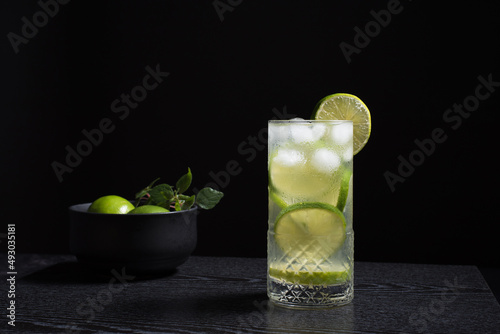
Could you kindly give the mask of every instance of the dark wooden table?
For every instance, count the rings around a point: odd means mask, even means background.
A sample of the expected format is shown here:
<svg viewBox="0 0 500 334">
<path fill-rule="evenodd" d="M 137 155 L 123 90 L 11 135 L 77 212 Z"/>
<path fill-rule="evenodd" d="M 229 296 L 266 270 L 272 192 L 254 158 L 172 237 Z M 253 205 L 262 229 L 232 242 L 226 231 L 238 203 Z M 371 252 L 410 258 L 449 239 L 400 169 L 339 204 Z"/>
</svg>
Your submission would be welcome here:
<svg viewBox="0 0 500 334">
<path fill-rule="evenodd" d="M 97 277 L 86 274 L 71 255 L 38 255 L 27 254 L 16 257 L 15 298 L 8 298 L 9 284 L 4 285 L 0 333 L 454 333 L 500 333 L 500 307 L 477 268 L 472 266 L 404 264 L 355 262 L 355 300 L 349 305 L 327 310 L 292 310 L 276 307 L 269 303 L 266 294 L 266 259 L 251 258 L 192 257 L 172 275 L 153 279 L 135 279 L 125 272 L 116 272 L 109 277 Z M 9 325 L 6 308 L 11 300 L 15 300 L 15 327 Z M 1 271 L 5 281 L 7 259 L 3 254 Z"/>
</svg>

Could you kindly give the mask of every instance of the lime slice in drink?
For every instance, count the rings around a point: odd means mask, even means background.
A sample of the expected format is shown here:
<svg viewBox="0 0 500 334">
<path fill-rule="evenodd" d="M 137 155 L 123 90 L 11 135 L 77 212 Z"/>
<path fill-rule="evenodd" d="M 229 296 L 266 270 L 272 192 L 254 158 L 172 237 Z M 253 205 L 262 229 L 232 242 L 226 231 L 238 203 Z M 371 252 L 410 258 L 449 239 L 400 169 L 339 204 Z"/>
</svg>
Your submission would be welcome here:
<svg viewBox="0 0 500 334">
<path fill-rule="evenodd" d="M 321 120 L 353 120 L 353 155 L 357 154 L 365 145 L 369 138 L 371 131 L 371 118 L 369 110 L 362 100 L 352 94 L 338 93 L 337 94 L 329 95 L 318 102 L 313 112 L 312 119 Z"/>
<path fill-rule="evenodd" d="M 286 206 L 287 208 L 287 203 L 274 192 L 270 189 L 269 190 L 269 197 L 271 201 L 278 205 L 279 208 L 284 209 Z"/>
<path fill-rule="evenodd" d="M 338 174 L 342 163 L 340 156 L 332 149 L 311 147 L 300 150 L 291 143 L 278 148 L 270 155 L 269 162 L 269 183 L 270 195 L 274 202 L 283 209 L 285 206 L 300 202 L 324 202 L 332 204 L 336 204 L 337 197 L 333 198 L 333 193 L 339 189 L 340 185 L 340 179 Z"/>
<path fill-rule="evenodd" d="M 336 206 L 338 210 L 343 211 L 346 204 L 350 186 L 349 188 L 352 174 L 352 170 L 350 169 L 345 169 L 343 172 L 340 189 L 339 191 L 338 198 Z"/>
<path fill-rule="evenodd" d="M 282 280 L 288 283 L 312 286 L 314 285 L 319 286 L 338 285 L 343 283 L 349 279 L 352 271 L 343 266 L 339 265 L 335 267 L 331 266 L 322 266 L 322 271 L 318 271 L 308 270 L 307 265 L 301 270 L 296 271 L 290 268 L 283 268 L 286 266 L 282 265 L 276 267 L 272 265 L 269 269 L 269 276 L 278 280 Z"/>
<path fill-rule="evenodd" d="M 328 204 L 316 202 L 305 202 L 290 205 L 281 211 L 276 220 L 274 230 L 275 234 L 274 236 L 278 245 L 286 255 L 298 259 L 302 262 L 320 262 L 336 252 L 343 245 L 346 234 L 346 224 L 344 216 L 335 206 Z"/>
</svg>

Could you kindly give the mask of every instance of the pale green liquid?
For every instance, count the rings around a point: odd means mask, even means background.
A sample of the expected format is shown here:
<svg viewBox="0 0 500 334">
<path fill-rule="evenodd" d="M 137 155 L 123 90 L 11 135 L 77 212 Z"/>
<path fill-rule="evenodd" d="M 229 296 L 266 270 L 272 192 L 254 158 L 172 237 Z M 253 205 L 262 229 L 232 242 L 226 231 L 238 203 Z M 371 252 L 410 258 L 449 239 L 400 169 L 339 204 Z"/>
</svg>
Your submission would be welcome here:
<svg viewBox="0 0 500 334">
<path fill-rule="evenodd" d="M 283 207 L 302 202 L 319 202 L 337 206 L 341 190 L 343 176 L 352 171 L 352 140 L 341 145 L 333 140 L 332 133 L 337 125 L 326 125 L 322 131 L 306 132 L 306 134 L 316 134 L 314 140 L 298 141 L 289 136 L 273 136 L 276 132 L 286 133 L 289 124 L 269 124 L 269 183 L 270 189 L 269 206 L 268 257 L 268 296 L 274 303 L 284 306 L 300 308 L 318 308 L 342 305 L 351 301 L 353 297 L 353 267 L 354 235 L 352 227 L 352 176 L 350 179 L 344 206 L 342 210 L 346 224 L 344 242 L 332 251 L 331 243 L 336 237 L 329 235 L 315 235 L 297 238 L 295 245 L 293 238 L 285 245 L 276 243 L 275 222 Z M 292 128 L 289 133 L 294 133 Z"/>
</svg>

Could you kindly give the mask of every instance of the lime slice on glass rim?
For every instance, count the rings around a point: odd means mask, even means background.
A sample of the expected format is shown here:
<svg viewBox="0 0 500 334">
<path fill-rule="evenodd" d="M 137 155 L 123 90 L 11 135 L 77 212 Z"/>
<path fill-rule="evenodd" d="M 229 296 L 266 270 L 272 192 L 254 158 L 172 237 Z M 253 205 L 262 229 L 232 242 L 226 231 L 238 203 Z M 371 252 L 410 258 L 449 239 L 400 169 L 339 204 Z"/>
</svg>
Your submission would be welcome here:
<svg viewBox="0 0 500 334">
<path fill-rule="evenodd" d="M 274 226 L 275 238 L 277 244 L 287 256 L 304 260 L 310 262 L 320 262 L 332 255 L 343 245 L 346 235 L 346 222 L 343 214 L 334 206 L 329 204 L 317 202 L 303 202 L 289 205 L 279 213 Z"/>
<path fill-rule="evenodd" d="M 371 116 L 368 108 L 361 99 L 351 94 L 342 93 L 338 93 L 327 96 L 318 102 L 312 115 L 312 119 L 321 120 L 353 120 L 353 155 L 357 154 L 366 144 L 370 136 L 371 130 Z"/>
</svg>

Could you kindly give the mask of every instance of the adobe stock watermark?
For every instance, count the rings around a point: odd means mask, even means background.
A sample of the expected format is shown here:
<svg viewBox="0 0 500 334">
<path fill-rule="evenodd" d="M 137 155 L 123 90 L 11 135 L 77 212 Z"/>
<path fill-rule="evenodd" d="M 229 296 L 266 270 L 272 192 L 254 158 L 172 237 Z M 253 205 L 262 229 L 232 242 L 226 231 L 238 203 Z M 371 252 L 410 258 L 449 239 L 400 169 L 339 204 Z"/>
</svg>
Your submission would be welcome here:
<svg viewBox="0 0 500 334">
<path fill-rule="evenodd" d="M 441 292 L 438 297 L 432 298 L 427 305 L 419 307 L 417 311 L 411 314 L 408 319 L 408 323 L 419 333 L 427 332 L 430 324 L 439 321 L 439 317 L 446 311 L 447 307 L 459 297 L 460 293 L 459 289 L 464 287 L 458 285 L 458 277 L 454 277 L 454 281 L 452 282 L 445 280 L 444 281 L 445 288 Z"/>
<path fill-rule="evenodd" d="M 60 5 L 67 5 L 71 0 L 41 0 L 36 3 L 41 8 L 32 15 L 31 20 L 25 16 L 21 17 L 22 25 L 20 29 L 20 35 L 13 32 L 8 32 L 7 37 L 15 53 L 18 54 L 20 50 L 19 47 L 23 44 L 25 45 L 38 34 L 39 30 L 47 25 L 50 19 L 55 17 L 59 13 Z"/>
<path fill-rule="evenodd" d="M 134 280 L 136 276 L 127 275 L 125 272 L 125 268 L 121 268 L 121 273 L 113 269 L 111 271 L 112 277 L 108 283 L 108 285 L 99 290 L 94 297 L 88 297 L 76 307 L 77 314 L 83 317 L 87 317 L 85 321 L 88 323 L 92 322 L 95 318 L 97 312 L 102 312 L 108 304 L 109 305 L 113 300 L 113 296 L 123 291 L 128 286 L 129 282 Z M 80 331 L 75 324 L 68 324 L 65 331 L 62 333 L 70 334 L 68 333 L 75 334 L 80 332 Z"/>
<path fill-rule="evenodd" d="M 224 16 L 226 12 L 233 12 L 235 8 L 239 6 L 243 1 L 244 0 L 213 0 L 212 4 L 221 22 L 223 22 L 225 18 Z"/>
<path fill-rule="evenodd" d="M 355 36 L 354 35 L 352 44 L 342 41 L 339 46 L 348 64 L 352 63 L 352 57 L 354 54 L 358 54 L 369 45 L 372 39 L 376 37 L 381 33 L 382 29 L 387 27 L 391 23 L 393 16 L 401 13 L 404 8 L 399 0 L 389 0 L 386 9 L 382 9 L 378 11 L 372 10 L 369 12 L 373 19 L 366 23 L 363 30 L 357 26 L 354 27 Z M 410 2 L 413 0 L 407 0 Z"/>
<path fill-rule="evenodd" d="M 394 192 L 398 183 L 403 183 L 415 172 L 416 168 L 420 166 L 435 152 L 438 145 L 444 143 L 448 138 L 448 131 L 439 126 L 433 129 L 428 137 L 423 139 L 415 139 L 413 142 L 416 146 L 414 150 L 404 156 L 400 154 L 397 159 L 399 163 L 394 172 L 386 170 L 383 175 L 391 191 Z M 494 81 L 492 72 L 486 76 L 481 75 L 477 77 L 478 83 L 474 89 L 474 93 L 465 97 L 461 103 L 454 103 L 451 108 L 446 109 L 443 113 L 442 118 L 445 123 L 454 131 L 460 128 L 464 120 L 469 118 L 479 107 L 481 102 L 485 101 L 495 92 L 497 87 L 500 87 L 500 81 Z"/>
<path fill-rule="evenodd" d="M 267 148 L 268 136 L 268 126 L 262 128 L 257 132 L 248 136 L 247 138 L 238 144 L 237 149 L 239 156 L 237 159 L 232 159 L 227 161 L 224 168 L 215 172 L 211 169 L 209 173 L 210 181 L 200 188 L 210 187 L 216 190 L 220 191 L 228 187 L 232 179 L 242 173 L 244 169 L 242 164 L 246 163 L 250 163 L 255 160 L 259 152 L 260 152 Z M 276 108 L 271 109 L 274 115 L 271 119 L 291 119 L 297 117 L 295 114 L 288 113 L 286 105 L 280 110 Z M 187 215 L 182 215 L 186 224 L 190 224 L 191 222 Z M 194 186 L 192 190 L 194 194 L 198 193 L 200 189 Z M 201 210 L 196 210 L 195 215 L 199 214 Z M 239 158 L 244 158 L 243 160 Z"/>
<path fill-rule="evenodd" d="M 239 155 L 246 163 L 250 163 L 255 160 L 259 152 L 267 149 L 268 135 L 268 126 L 260 129 L 257 133 L 249 135 L 246 139 L 239 143 L 237 147 L 237 151 Z M 241 158 L 227 161 L 225 168 L 216 172 L 212 171 L 208 172 L 211 179 L 204 187 L 210 187 L 219 191 L 227 187 L 230 183 L 232 178 L 240 174 L 243 170 Z M 296 115 L 288 113 L 286 106 L 285 105 L 281 111 L 274 107 L 272 111 L 275 116 L 270 119 L 290 119 L 296 117 Z M 196 194 L 199 190 L 196 187 L 192 189 Z"/>
<path fill-rule="evenodd" d="M 274 312 L 275 308 L 274 304 L 272 304 L 267 299 L 259 302 L 254 299 L 253 304 L 256 308 L 256 310 L 244 316 L 243 315 L 239 315 L 237 320 L 239 324 L 237 334 L 246 333 L 253 333 L 255 328 L 265 326 L 268 315 Z"/>
<path fill-rule="evenodd" d="M 261 332 L 263 327 L 266 327 L 267 323 L 272 323 L 274 318 L 284 321 L 283 315 L 280 311 L 280 307 L 273 304 L 269 299 L 267 299 L 260 301 L 254 300 L 252 304 L 257 309 L 247 314 L 239 315 L 237 319 L 238 326 L 236 334 Z M 283 333 L 286 333 L 288 329 L 294 328 L 299 331 L 303 324 L 301 323 L 303 320 L 297 317 L 290 316 L 286 316 L 286 328 L 282 328 Z M 291 315 L 291 312 L 286 314 Z"/>
<path fill-rule="evenodd" d="M 118 118 L 114 120 L 108 117 L 102 118 L 98 123 L 97 127 L 89 130 L 83 129 L 81 132 L 83 138 L 75 146 L 65 145 L 66 155 L 63 162 L 53 161 L 51 166 L 59 182 L 63 182 L 65 174 L 71 173 L 82 163 L 83 159 L 91 154 L 94 148 L 99 146 L 103 141 L 105 135 L 113 132 L 116 128 L 116 122 L 125 120 L 129 116 L 131 109 L 136 109 L 142 101 L 144 101 L 150 92 L 156 89 L 170 73 L 161 71 L 159 63 L 155 68 L 146 65 L 145 69 L 146 73 L 142 79 L 141 83 L 132 88 L 129 93 L 122 93 L 119 98 L 112 101 L 110 107 L 111 112 Z"/>
<path fill-rule="evenodd" d="M 210 181 L 201 188 L 210 187 L 216 190 L 220 191 L 228 187 L 232 179 L 242 173 L 245 168 L 241 165 L 245 163 L 250 163 L 256 159 L 258 153 L 266 149 L 268 140 L 268 126 L 262 128 L 257 132 L 248 136 L 247 138 L 238 144 L 237 149 L 240 158 L 227 161 L 224 168 L 215 172 L 212 169 L 209 173 Z M 291 119 L 297 117 L 295 114 L 288 113 L 286 105 L 280 110 L 276 108 L 271 109 L 274 115 L 271 119 Z M 193 191 L 196 195 L 199 191 L 199 188 L 193 187 Z M 186 223 L 189 223 L 187 216 L 183 216 Z M 200 210 L 196 210 L 196 215 L 200 214 Z"/>
</svg>

